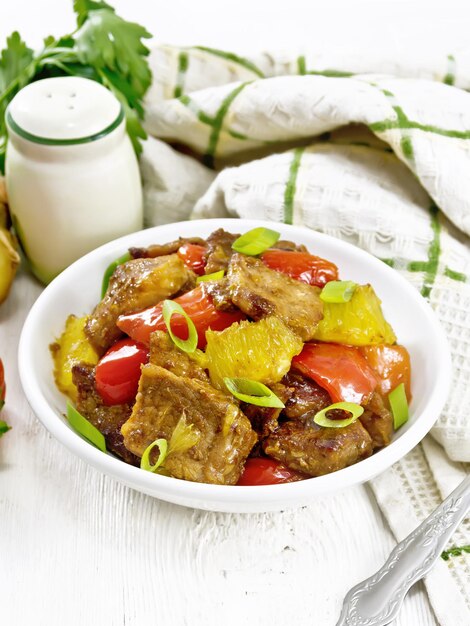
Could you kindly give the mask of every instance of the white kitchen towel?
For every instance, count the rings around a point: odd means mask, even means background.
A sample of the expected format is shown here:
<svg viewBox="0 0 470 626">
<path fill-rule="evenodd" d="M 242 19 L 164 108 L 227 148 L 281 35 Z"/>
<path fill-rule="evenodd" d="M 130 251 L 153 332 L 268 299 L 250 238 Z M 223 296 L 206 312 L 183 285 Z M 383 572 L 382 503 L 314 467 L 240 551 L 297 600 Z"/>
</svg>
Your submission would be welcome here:
<svg viewBox="0 0 470 626">
<path fill-rule="evenodd" d="M 441 447 L 429 436 L 402 460 L 370 483 L 379 505 L 386 518 L 397 540 L 402 540 L 417 527 L 464 478 L 470 470 L 469 465 L 450 462 Z M 442 626 L 468 626 L 470 622 L 470 596 L 468 588 L 470 577 L 470 519 L 466 519 L 456 531 L 441 558 L 424 580 L 425 585 L 436 616 Z"/>
<path fill-rule="evenodd" d="M 470 419 L 466 411 L 470 403 L 470 258 L 470 93 L 470 54 L 424 55 L 418 60 L 404 54 L 403 59 L 361 58 L 357 55 L 320 51 L 297 55 L 262 54 L 252 59 L 217 50 L 162 46 L 153 51 L 150 58 L 154 79 L 146 101 L 146 128 L 152 137 L 144 149 L 143 170 L 147 224 L 158 224 L 190 217 L 251 217 L 302 225 L 352 242 L 388 263 L 412 282 L 433 307 L 445 329 L 451 346 L 454 368 L 452 393 L 432 433 L 454 462 L 470 462 Z M 441 474 L 459 473 L 433 441 L 418 447 L 391 470 L 372 482 L 375 495 L 398 540 L 403 538 L 448 490 L 441 486 Z M 469 530 L 466 526 L 426 584 L 441 626 L 470 625 L 470 591 L 461 581 L 470 579 Z"/>
</svg>

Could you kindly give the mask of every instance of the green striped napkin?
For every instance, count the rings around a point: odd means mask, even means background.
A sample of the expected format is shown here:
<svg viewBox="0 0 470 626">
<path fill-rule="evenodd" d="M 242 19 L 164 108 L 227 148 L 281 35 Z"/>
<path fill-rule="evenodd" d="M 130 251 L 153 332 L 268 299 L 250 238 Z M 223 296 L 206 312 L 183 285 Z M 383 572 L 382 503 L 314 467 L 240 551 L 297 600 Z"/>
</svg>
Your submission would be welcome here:
<svg viewBox="0 0 470 626">
<path fill-rule="evenodd" d="M 402 58 L 384 60 L 322 51 L 306 55 L 261 54 L 251 59 L 228 52 L 201 47 L 181 48 L 165 46 L 154 49 L 150 57 L 154 80 L 146 101 L 146 127 L 150 135 L 141 160 L 147 225 L 204 217 L 250 217 L 301 225 L 338 237 L 362 247 L 402 273 L 431 303 L 446 331 L 453 352 L 454 374 L 451 397 L 431 434 L 446 452 L 430 439 L 373 483 L 373 490 L 398 540 L 430 510 L 419 506 L 419 494 L 412 489 L 434 488 L 434 498 L 425 500 L 429 506 L 436 503 L 468 468 L 470 460 L 470 385 L 470 243 L 470 95 L 465 89 L 470 88 L 467 55 L 431 53 L 418 64 L 405 50 Z M 470 527 L 464 525 L 457 544 L 449 547 L 441 564 L 427 581 L 431 601 L 442 626 L 463 626 L 470 623 L 470 593 L 461 580 L 470 578 Z M 440 473 L 454 477 L 443 487 Z M 183 154 L 168 144 L 184 146 Z"/>
</svg>

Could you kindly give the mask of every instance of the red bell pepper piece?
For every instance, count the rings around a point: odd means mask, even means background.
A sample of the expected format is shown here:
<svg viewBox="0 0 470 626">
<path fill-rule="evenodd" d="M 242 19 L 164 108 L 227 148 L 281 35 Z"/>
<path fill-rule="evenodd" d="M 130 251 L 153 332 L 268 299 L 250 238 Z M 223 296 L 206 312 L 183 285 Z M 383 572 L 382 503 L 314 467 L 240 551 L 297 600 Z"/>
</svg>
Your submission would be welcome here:
<svg viewBox="0 0 470 626">
<path fill-rule="evenodd" d="M 95 372 L 96 389 L 106 406 L 131 402 L 136 398 L 142 365 L 148 362 L 149 352 L 147 347 L 130 339 L 123 339 L 116 342 L 105 354 L 97 364 Z"/>
<path fill-rule="evenodd" d="M 237 484 L 240 486 L 254 486 L 287 483 L 301 480 L 306 477 L 293 470 L 289 469 L 278 461 L 268 458 L 261 457 L 257 458 L 251 458 L 246 461 L 244 470 Z"/>
<path fill-rule="evenodd" d="M 247 318 L 241 311 L 230 312 L 217 310 L 210 296 L 204 292 L 200 285 L 194 289 L 173 300 L 180 304 L 195 325 L 198 335 L 198 348 L 203 349 L 206 344 L 205 333 L 207 329 L 222 330 L 234 323 Z M 138 313 L 120 316 L 116 325 L 134 340 L 149 346 L 151 332 L 158 330 L 167 330 L 162 313 L 162 302 Z M 171 319 L 171 327 L 174 334 L 184 340 L 188 338 L 187 322 L 182 315 L 174 314 Z"/>
<path fill-rule="evenodd" d="M 311 285 L 322 287 L 328 282 L 334 280 L 338 280 L 338 269 L 335 264 L 322 258 L 307 253 L 292 251 L 288 251 L 277 249 L 269 249 L 261 255 L 261 259 L 265 265 L 271 269 L 279 271 L 288 275 L 292 278 Z"/>
<path fill-rule="evenodd" d="M 400 345 L 389 345 L 382 344 L 371 346 L 364 346 L 359 349 L 369 365 L 374 371 L 378 378 L 378 388 L 383 395 L 386 396 L 401 383 L 404 382 L 407 399 L 411 401 L 411 369 L 409 353 L 405 347 Z"/>
<path fill-rule="evenodd" d="M 200 245 L 188 243 L 184 244 L 178 249 L 177 254 L 187 267 L 193 271 L 198 275 L 203 275 L 204 273 L 206 262 L 206 248 Z"/>
<path fill-rule="evenodd" d="M 378 384 L 377 377 L 358 348 L 328 343 L 307 343 L 300 354 L 294 357 L 292 361 L 292 367 L 313 380 L 319 385 L 328 391 L 333 403 L 344 401 L 361 404 L 367 401 Z"/>
</svg>

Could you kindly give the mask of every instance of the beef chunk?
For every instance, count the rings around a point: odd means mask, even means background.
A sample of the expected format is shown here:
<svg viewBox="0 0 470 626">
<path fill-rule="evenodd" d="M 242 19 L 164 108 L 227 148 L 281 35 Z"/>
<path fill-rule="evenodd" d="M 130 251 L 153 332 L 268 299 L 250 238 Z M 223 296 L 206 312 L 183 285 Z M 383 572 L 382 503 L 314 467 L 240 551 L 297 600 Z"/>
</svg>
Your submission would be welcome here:
<svg viewBox="0 0 470 626">
<path fill-rule="evenodd" d="M 163 244 L 156 244 L 143 248 L 130 248 L 129 252 L 132 258 L 154 258 L 169 255 L 177 252 L 181 246 L 187 243 L 198 244 L 196 245 L 206 246 L 206 241 L 198 237 L 191 237 L 187 238 L 181 237 L 179 239 L 174 241 Z"/>
<path fill-rule="evenodd" d="M 264 439 L 277 430 L 279 417 L 283 409 L 279 408 L 262 407 L 246 403 L 242 403 L 241 408 L 250 421 L 254 429 L 257 433 L 260 439 Z M 281 401 L 285 404 L 287 403 L 292 394 L 291 390 L 281 383 L 277 383 L 270 386 L 271 389 Z"/>
<path fill-rule="evenodd" d="M 269 315 L 275 315 L 281 319 L 304 341 L 308 341 L 313 338 L 316 327 L 323 316 L 323 304 L 319 296 L 320 289 L 293 279 L 286 275 L 267 267 L 258 259 L 237 253 L 233 255 L 229 267 L 227 277 L 231 292 L 231 298 L 233 303 L 246 314 L 256 320 L 260 319 Z"/>
<path fill-rule="evenodd" d="M 204 293 L 209 294 L 216 309 L 224 311 L 228 311 L 232 312 L 237 310 L 231 299 L 230 288 L 227 279 L 223 278 L 222 280 L 203 282 L 201 284 Z"/>
<path fill-rule="evenodd" d="M 302 244 L 296 244 L 293 242 L 285 240 L 278 240 L 271 248 L 288 251 L 294 251 L 308 253 L 307 247 Z"/>
<path fill-rule="evenodd" d="M 128 404 L 105 406 L 95 388 L 95 367 L 88 364 L 81 363 L 73 366 L 72 371 L 73 381 L 78 391 L 77 410 L 97 428 L 105 437 L 107 449 L 119 456 L 128 463 L 138 465 L 140 460 L 125 448 L 121 428 L 131 415 L 132 405 Z"/>
<path fill-rule="evenodd" d="M 89 318 L 85 327 L 85 333 L 95 349 L 101 354 L 120 337 L 121 333 L 116 324 L 119 315 L 133 313 L 151 306 L 174 295 L 190 280 L 192 272 L 188 270 L 177 254 L 155 258 L 134 259 L 118 266 L 110 280 L 108 289 L 102 301 L 97 305 Z"/>
<path fill-rule="evenodd" d="M 162 331 L 156 331 L 151 334 L 150 341 L 150 363 L 157 365 L 166 369 L 178 376 L 185 376 L 189 378 L 195 378 L 206 382 L 210 382 L 208 376 L 203 368 L 198 364 L 196 360 L 178 348 L 173 342 L 167 333 Z"/>
<path fill-rule="evenodd" d="M 228 233 L 222 229 L 218 229 L 211 234 L 207 239 L 207 255 L 205 271 L 206 274 L 210 274 L 222 270 L 226 270 L 230 261 L 230 259 L 233 253 L 232 246 L 233 242 L 241 235 Z"/>
<path fill-rule="evenodd" d="M 269 436 L 263 443 L 264 453 L 282 462 L 290 468 L 304 473 L 311 476 L 317 476 L 326 474 L 336 471 L 353 464 L 371 455 L 372 451 L 372 443 L 371 438 L 358 419 L 353 423 L 343 428 L 323 428 L 315 425 L 308 427 L 297 421 L 288 421 L 281 425 L 277 431 Z"/>
<path fill-rule="evenodd" d="M 198 380 L 177 376 L 169 371 L 153 364 L 148 364 L 142 368 L 139 391 L 130 419 L 123 425 L 122 430 L 126 447 L 140 457 L 148 445 L 158 438 L 164 438 L 170 442 L 169 451 L 163 468 L 173 477 L 192 481 L 227 485 L 236 484 L 241 474 L 246 459 L 257 439 L 249 421 L 230 397 L 215 389 L 211 385 Z M 197 443 L 188 449 L 171 452 L 171 435 L 182 418 L 198 437 Z"/>
<path fill-rule="evenodd" d="M 311 425 L 313 418 L 317 412 L 322 410 L 332 403 L 331 399 L 327 391 L 318 385 L 312 380 L 305 377 L 301 374 L 291 370 L 283 379 L 282 383 L 288 387 L 291 391 L 290 397 L 285 404 L 283 415 L 289 419 L 299 419 Z"/>
<path fill-rule="evenodd" d="M 374 392 L 365 408 L 364 412 L 360 418 L 361 423 L 371 436 L 374 449 L 381 448 L 387 446 L 390 442 L 394 432 L 393 421 L 393 417 L 391 413 L 384 403 L 382 396 L 378 393 Z"/>
</svg>

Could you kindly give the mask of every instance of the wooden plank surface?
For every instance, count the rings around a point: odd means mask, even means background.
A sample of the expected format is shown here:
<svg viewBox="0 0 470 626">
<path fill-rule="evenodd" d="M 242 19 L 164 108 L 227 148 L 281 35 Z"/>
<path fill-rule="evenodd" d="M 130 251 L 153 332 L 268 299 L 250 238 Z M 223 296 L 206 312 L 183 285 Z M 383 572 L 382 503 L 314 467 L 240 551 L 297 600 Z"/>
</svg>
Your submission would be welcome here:
<svg viewBox="0 0 470 626">
<path fill-rule="evenodd" d="M 0 355 L 5 362 L 8 388 L 4 418 L 14 427 L 0 442 L 0 599 L 1 623 L 10 626 L 135 626 L 163 623 L 169 626 L 198 626 L 254 624 L 261 626 L 282 626 L 292 622 L 301 626 L 335 626 L 343 596 L 350 587 L 379 568 L 395 543 L 367 486 L 358 487 L 312 502 L 311 506 L 295 511 L 253 515 L 219 514 L 188 509 L 161 502 L 131 490 L 98 473 L 73 456 L 46 432 L 27 404 L 19 382 L 16 359 L 17 344 L 24 318 L 41 289 L 33 279 L 23 273 L 17 280 L 9 300 L 0 309 Z M 408 597 L 395 626 L 436 626 L 425 592 L 419 585 Z"/>
<path fill-rule="evenodd" d="M 8 387 L 5 417 L 14 428 L 0 442 L 0 623 L 11 626 L 138 626 L 160 624 L 167 626 L 253 625 L 258 626 L 335 626 L 342 598 L 349 587 L 370 574 L 381 565 L 395 543 L 368 487 L 358 487 L 314 502 L 299 511 L 258 515 L 213 514 L 169 505 L 123 487 L 73 457 L 43 429 L 32 413 L 22 392 L 17 374 L 16 351 L 22 323 L 41 287 L 24 273 L 17 281 L 7 304 L 0 307 L 0 356 L 5 361 Z M 110 0 L 123 16 L 144 23 L 160 42 L 204 45 L 250 51 L 265 47 L 290 49 L 306 45 L 314 31 L 316 44 L 335 42 L 345 49 L 359 45 L 370 50 L 377 44 L 394 51 L 411 44 L 416 51 L 435 46 L 448 52 L 468 44 L 468 29 L 461 3 L 458 11 L 422 0 L 407 8 L 405 19 L 393 0 L 329 2 L 314 7 L 309 0 L 295 0 L 284 5 L 244 0 L 228 0 L 222 12 L 216 0 L 202 0 L 191 5 L 181 0 L 164 5 L 143 0 Z M 32 46 L 40 44 L 44 35 L 67 33 L 75 27 L 70 3 L 59 0 L 19 0 L 0 9 L 0 40 L 17 28 Z M 423 589 L 419 584 L 408 596 L 395 626 L 437 626 Z"/>
</svg>

